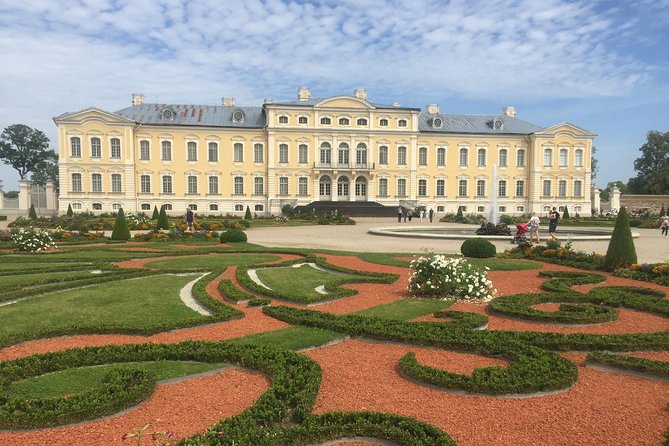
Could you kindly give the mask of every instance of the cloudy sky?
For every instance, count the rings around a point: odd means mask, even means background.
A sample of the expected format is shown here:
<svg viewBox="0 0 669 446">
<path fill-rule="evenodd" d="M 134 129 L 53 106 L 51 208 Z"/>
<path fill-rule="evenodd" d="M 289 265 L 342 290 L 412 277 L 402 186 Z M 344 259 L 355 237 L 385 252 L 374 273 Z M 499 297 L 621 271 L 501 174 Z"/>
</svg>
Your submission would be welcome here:
<svg viewBox="0 0 669 446">
<path fill-rule="evenodd" d="M 259 106 L 264 98 L 293 100 L 299 86 L 310 86 L 314 97 L 351 94 L 354 88 L 367 88 L 370 101 L 416 107 L 438 102 L 443 113 L 499 114 L 503 106 L 515 105 L 519 118 L 544 127 L 568 120 L 599 135 L 595 141 L 600 167 L 597 185 L 634 176 L 633 163 L 649 129 L 669 131 L 669 0 L 324 0 L 302 1 L 275 0 L 0 0 L 0 129 L 19 122 L 43 130 L 57 148 L 54 116 L 94 106 L 112 112 L 130 105 L 131 93 L 144 93 L 147 102 L 219 105 L 221 96 L 236 97 L 238 105 Z M 17 188 L 18 175 L 10 166 L 0 165 L 5 191 Z"/>
</svg>

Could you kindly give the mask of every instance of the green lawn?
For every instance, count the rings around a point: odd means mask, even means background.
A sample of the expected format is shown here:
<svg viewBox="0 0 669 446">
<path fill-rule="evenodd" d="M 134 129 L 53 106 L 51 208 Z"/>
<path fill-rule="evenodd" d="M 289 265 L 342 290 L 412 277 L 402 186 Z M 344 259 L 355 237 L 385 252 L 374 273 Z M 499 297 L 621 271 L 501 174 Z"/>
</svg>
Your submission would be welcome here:
<svg viewBox="0 0 669 446">
<path fill-rule="evenodd" d="M 229 254 L 201 255 L 189 256 L 177 259 L 161 260 L 152 261 L 146 265 L 149 267 L 155 268 L 176 269 L 213 269 L 231 266 L 245 266 L 274 261 L 280 258 L 278 255 L 268 254 L 258 254 L 230 253 Z"/>
<path fill-rule="evenodd" d="M 87 278 L 97 277 L 88 270 L 79 271 L 45 272 L 38 272 L 32 271 L 21 274 L 0 277 L 0 292 L 10 289 L 23 288 L 31 286 L 39 286 L 47 282 L 51 283 L 71 281 L 81 279 L 89 279 Z"/>
<path fill-rule="evenodd" d="M 41 263 L 37 262 L 33 263 L 23 262 L 11 262 L 18 257 L 16 256 L 0 256 L 0 271 L 16 271 L 18 275 L 30 270 L 59 268 L 69 266 L 78 268 L 87 264 L 86 263 L 64 262 Z"/>
<path fill-rule="evenodd" d="M 347 279 L 357 278 L 361 277 L 348 274 L 336 273 L 320 270 L 306 264 L 296 267 L 287 267 L 260 268 L 256 270 L 259 279 L 267 286 L 273 290 L 287 296 L 297 295 L 302 296 L 308 296 L 318 298 L 322 298 L 326 296 L 315 291 L 315 288 L 327 283 L 338 282 L 343 282 Z"/>
</svg>

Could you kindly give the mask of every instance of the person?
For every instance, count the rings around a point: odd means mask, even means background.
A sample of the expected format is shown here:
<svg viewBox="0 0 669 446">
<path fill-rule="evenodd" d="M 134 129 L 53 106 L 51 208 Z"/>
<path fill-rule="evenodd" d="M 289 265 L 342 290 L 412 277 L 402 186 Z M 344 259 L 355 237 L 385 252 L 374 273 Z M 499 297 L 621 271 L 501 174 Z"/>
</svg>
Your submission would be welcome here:
<svg viewBox="0 0 669 446">
<path fill-rule="evenodd" d="M 536 243 L 540 243 L 539 234 L 539 230 L 540 220 L 536 213 L 532 213 L 532 215 L 528 223 L 526 224 L 529 226 L 530 230 L 530 242 L 532 242 L 534 238 L 535 240 L 536 238 Z"/>
<path fill-rule="evenodd" d="M 560 216 L 558 211 L 557 211 L 556 207 L 553 207 L 551 211 L 549 213 L 549 227 L 548 231 L 551 238 L 551 240 L 556 241 L 558 240 L 556 236 L 555 237 L 555 233 Z"/>
<path fill-rule="evenodd" d="M 413 211 L 413 210 L 412 210 L 408 212 L 408 217 L 410 223 L 412 221 Z"/>
<path fill-rule="evenodd" d="M 433 222 L 434 212 L 432 208 L 431 207 L 428 214 L 429 216 L 429 220 L 431 224 Z"/>
<path fill-rule="evenodd" d="M 425 217 L 426 211 L 423 209 L 422 209 L 418 212 L 420 212 L 420 222 L 422 223 Z"/>
<path fill-rule="evenodd" d="M 405 223 L 407 222 L 407 218 L 408 210 L 406 208 L 402 208 L 403 218 Z"/>
<path fill-rule="evenodd" d="M 666 238 L 669 231 L 669 217 L 665 216 L 662 221 L 661 226 L 660 224 L 661 234 Z"/>
<path fill-rule="evenodd" d="M 190 207 L 186 207 L 185 221 L 187 225 L 187 231 L 190 232 L 194 232 L 194 214 Z"/>
<path fill-rule="evenodd" d="M 401 222 L 402 217 L 403 213 L 403 210 L 401 206 L 399 206 L 397 212 L 397 216 L 398 222 Z"/>
</svg>

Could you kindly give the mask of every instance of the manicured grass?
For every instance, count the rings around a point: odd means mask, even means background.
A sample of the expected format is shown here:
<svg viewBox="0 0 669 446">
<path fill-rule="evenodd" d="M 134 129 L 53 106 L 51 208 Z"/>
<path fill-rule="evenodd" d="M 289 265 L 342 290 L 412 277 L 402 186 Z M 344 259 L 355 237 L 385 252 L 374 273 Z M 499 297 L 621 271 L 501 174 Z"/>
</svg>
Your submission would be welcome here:
<svg viewBox="0 0 669 446">
<path fill-rule="evenodd" d="M 258 254 L 228 253 L 230 254 L 210 255 L 203 256 L 199 255 L 185 257 L 177 259 L 161 260 L 153 261 L 147 264 L 147 267 L 171 269 L 209 269 L 218 268 L 235 265 L 236 266 L 245 266 L 274 261 L 280 258 L 279 256 L 270 254 Z"/>
<path fill-rule="evenodd" d="M 59 252 L 52 254 L 54 260 L 78 260 L 95 261 L 112 262 L 128 260 L 138 258 L 142 258 L 157 257 L 166 254 L 158 253 L 133 251 L 129 252 L 116 250 L 116 248 L 122 247 L 121 243 L 102 247 L 85 247 L 59 248 Z"/>
<path fill-rule="evenodd" d="M 395 320 L 409 320 L 447 308 L 453 304 L 454 300 L 423 299 L 408 298 L 391 303 L 370 308 L 353 313 L 361 316 L 374 317 Z"/>
<path fill-rule="evenodd" d="M 296 326 L 273 331 L 254 334 L 230 340 L 229 342 L 237 344 L 253 344 L 270 346 L 278 348 L 282 350 L 298 350 L 320 346 L 338 339 L 343 339 L 346 335 L 332 331 L 318 328 Z"/>
<path fill-rule="evenodd" d="M 359 278 L 350 274 L 334 273 L 320 270 L 306 264 L 304 264 L 296 268 L 289 267 L 260 268 L 256 270 L 259 279 L 267 286 L 273 290 L 285 295 L 295 295 L 317 297 L 323 298 L 325 296 L 315 291 L 315 288 L 328 283 L 337 282 L 341 283 L 348 279 Z"/>
<path fill-rule="evenodd" d="M 361 259 L 368 262 L 391 266 L 404 267 L 408 267 L 411 260 L 414 256 L 419 256 L 419 254 L 383 253 L 359 253 L 355 255 Z"/>
<path fill-rule="evenodd" d="M 508 259 L 492 258 L 483 259 L 471 258 L 466 259 L 473 265 L 483 267 L 487 267 L 492 271 L 506 271 L 523 270 L 538 269 L 542 267 L 540 263 L 529 260 Z"/>
<path fill-rule="evenodd" d="M 19 262 L 13 263 L 12 260 L 17 258 L 14 256 L 4 256 L 0 258 L 0 271 L 15 271 L 20 274 L 30 270 L 45 269 L 49 269 L 57 267 L 64 267 L 69 265 L 74 267 L 78 267 L 87 263 L 64 262 L 52 263 L 37 263 Z"/>
<path fill-rule="evenodd" d="M 0 280 L 0 291 L 11 289 L 21 288 L 31 286 L 38 286 L 47 282 L 55 283 L 56 282 L 63 282 L 81 279 L 85 279 L 95 277 L 88 269 L 83 271 L 61 272 L 38 272 L 32 271 L 25 274 L 20 274 L 2 277 Z"/>
<path fill-rule="evenodd" d="M 153 362 L 133 362 L 67 369 L 15 382 L 10 385 L 7 392 L 7 396 L 27 399 L 46 398 L 51 398 L 74 395 L 93 388 L 101 388 L 104 376 L 114 369 L 141 369 L 150 373 L 159 381 L 186 376 L 226 367 L 228 364 L 162 360 Z"/>
</svg>

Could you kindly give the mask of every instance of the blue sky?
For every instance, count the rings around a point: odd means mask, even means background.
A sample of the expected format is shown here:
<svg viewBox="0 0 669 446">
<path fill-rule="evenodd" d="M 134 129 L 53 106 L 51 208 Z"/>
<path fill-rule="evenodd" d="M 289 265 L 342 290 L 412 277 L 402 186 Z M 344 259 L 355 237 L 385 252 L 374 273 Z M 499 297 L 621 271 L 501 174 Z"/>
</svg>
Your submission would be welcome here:
<svg viewBox="0 0 669 446">
<path fill-rule="evenodd" d="M 238 105 L 261 106 L 263 99 L 293 100 L 299 86 L 309 86 L 315 98 L 352 93 L 354 88 L 367 88 L 370 101 L 416 107 L 437 102 L 445 113 L 495 114 L 508 104 L 516 107 L 519 118 L 544 127 L 567 121 L 598 134 L 595 143 L 601 171 L 595 181 L 598 186 L 636 176 L 632 165 L 649 130 L 669 131 L 669 0 L 451 0 L 331 0 L 309 1 L 267 0 L 20 0 L 0 0 L 0 129 L 19 122 L 43 130 L 57 148 L 56 129 L 51 117 L 93 106 L 113 112 L 130 105 L 131 93 L 144 93 L 147 102 L 219 105 L 221 96 L 236 97 Z M 11 167 L 0 164 L 0 174 L 5 191 L 17 188 L 18 174 Z"/>
</svg>

